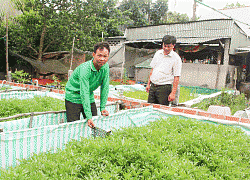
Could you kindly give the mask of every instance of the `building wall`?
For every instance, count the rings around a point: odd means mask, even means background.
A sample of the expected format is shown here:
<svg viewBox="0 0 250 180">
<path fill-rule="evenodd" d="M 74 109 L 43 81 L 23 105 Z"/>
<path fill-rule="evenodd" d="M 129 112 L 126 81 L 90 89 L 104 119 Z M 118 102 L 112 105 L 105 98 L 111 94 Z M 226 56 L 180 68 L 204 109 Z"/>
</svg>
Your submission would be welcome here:
<svg viewBox="0 0 250 180">
<path fill-rule="evenodd" d="M 180 85 L 189 86 L 200 86 L 212 89 L 216 89 L 214 88 L 220 89 L 226 87 L 233 88 L 234 84 L 234 81 L 233 81 L 235 66 L 219 65 L 221 66 L 219 66 L 215 64 L 201 64 L 187 63 L 183 63 L 182 66 L 182 71 L 180 79 Z M 135 80 L 138 81 L 143 82 L 147 82 L 151 69 L 141 68 L 136 68 L 135 75 Z M 230 78 L 230 83 L 226 85 L 226 78 L 227 74 Z M 216 88 L 216 82 L 218 76 L 218 82 Z"/>
<path fill-rule="evenodd" d="M 136 68 L 135 71 L 135 81 L 138 82 L 143 82 L 147 83 L 148 79 L 151 69 L 145 68 Z"/>
</svg>

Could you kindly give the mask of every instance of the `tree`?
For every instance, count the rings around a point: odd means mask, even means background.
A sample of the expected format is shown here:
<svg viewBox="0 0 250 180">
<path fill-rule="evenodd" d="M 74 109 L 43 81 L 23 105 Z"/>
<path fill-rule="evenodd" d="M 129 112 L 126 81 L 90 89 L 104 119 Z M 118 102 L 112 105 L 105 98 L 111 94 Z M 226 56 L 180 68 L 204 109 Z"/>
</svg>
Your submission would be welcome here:
<svg viewBox="0 0 250 180">
<path fill-rule="evenodd" d="M 145 4 L 143 1 L 135 0 L 123 0 L 121 6 L 120 4 L 119 8 L 124 14 L 126 16 L 131 20 L 129 24 L 127 25 L 132 26 L 144 26 L 149 24 L 147 20 L 146 14 L 147 15 L 146 11 Z"/>
<path fill-rule="evenodd" d="M 192 20 L 195 21 L 197 20 L 196 15 L 196 9 L 198 5 L 196 1 L 198 1 L 202 2 L 202 0 L 194 0 L 193 9 L 193 15 Z"/>
<path fill-rule="evenodd" d="M 70 50 L 72 45 L 72 40 L 74 36 L 79 40 L 75 42 L 75 46 L 83 50 L 92 50 L 93 46 L 96 42 L 101 41 L 102 33 L 103 32 L 105 36 L 114 36 L 123 34 L 119 29 L 119 26 L 125 23 L 127 19 L 123 17 L 123 13 L 115 8 L 115 1 L 113 0 L 104 1 L 96 0 L 71 0 L 67 1 L 61 0 L 52 0 L 54 1 L 46 0 L 16 0 L 15 3 L 17 8 L 23 12 L 23 14 L 15 18 L 15 21 L 10 22 L 10 30 L 9 37 L 12 50 L 24 55 L 31 57 L 39 61 L 43 61 L 41 58 L 44 52 L 51 51 Z"/>
<path fill-rule="evenodd" d="M 232 3 L 233 4 L 228 4 L 227 2 L 227 5 L 222 9 L 231 9 L 245 7 L 245 6 L 243 3 L 241 6 L 241 4 L 237 2 L 236 4 Z"/>
<path fill-rule="evenodd" d="M 164 23 L 172 23 L 185 22 L 190 21 L 190 19 L 187 14 L 182 14 L 175 12 L 168 12 L 166 16 L 165 17 Z"/>
<path fill-rule="evenodd" d="M 182 14 L 174 12 L 168 12 L 168 0 L 157 0 L 153 2 L 151 1 L 153 0 L 123 0 L 121 6 L 119 6 L 122 12 L 126 12 L 126 13 L 132 21 L 128 26 L 140 26 L 153 25 L 157 25 L 165 23 L 185 22 L 190 20 L 187 14 Z"/>
<path fill-rule="evenodd" d="M 167 13 L 168 9 L 168 5 L 167 2 L 169 1 L 165 0 L 157 0 L 152 6 L 150 12 L 150 19 L 152 23 L 150 24 L 157 25 L 163 23 L 165 21 L 164 18 Z"/>
</svg>

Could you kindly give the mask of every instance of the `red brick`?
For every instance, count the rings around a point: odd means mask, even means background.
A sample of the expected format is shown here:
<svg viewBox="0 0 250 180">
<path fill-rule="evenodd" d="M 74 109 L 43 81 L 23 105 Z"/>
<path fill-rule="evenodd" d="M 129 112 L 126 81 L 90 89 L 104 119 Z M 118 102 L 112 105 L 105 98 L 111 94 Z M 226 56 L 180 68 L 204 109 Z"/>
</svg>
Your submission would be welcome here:
<svg viewBox="0 0 250 180">
<path fill-rule="evenodd" d="M 63 90 L 59 90 L 60 95 L 61 94 L 64 94 L 66 92 Z"/>
<path fill-rule="evenodd" d="M 131 106 L 125 106 L 126 109 L 131 109 Z"/>
<path fill-rule="evenodd" d="M 131 102 L 132 107 L 133 106 L 135 106 L 139 105 L 139 102 Z"/>
<path fill-rule="evenodd" d="M 211 118 L 219 119 L 223 119 L 224 121 L 224 115 L 216 114 L 211 114 Z"/>
<path fill-rule="evenodd" d="M 237 117 L 229 116 L 225 116 L 225 120 L 234 121 L 239 122 L 239 118 Z"/>
<path fill-rule="evenodd" d="M 141 103 L 142 106 L 150 106 L 152 104 L 148 103 Z"/>
<path fill-rule="evenodd" d="M 198 115 L 208 117 L 212 116 L 211 115 L 211 113 L 203 112 L 198 112 Z"/>
<path fill-rule="evenodd" d="M 53 89 L 53 92 L 58 93 L 59 90 L 55 89 Z M 36 88 L 36 87 L 35 86 L 35 88 Z"/>
<path fill-rule="evenodd" d="M 184 108 L 184 113 L 187 114 L 196 115 L 197 114 L 197 110 L 185 109 Z"/>
<path fill-rule="evenodd" d="M 162 106 L 161 109 L 166 110 L 171 110 L 171 107 L 167 106 Z"/>
<path fill-rule="evenodd" d="M 250 124 L 250 119 L 245 118 L 241 118 L 241 122 L 243 123 L 247 123 Z"/>
<path fill-rule="evenodd" d="M 160 105 L 158 104 L 153 104 L 153 108 L 160 108 Z"/>
<path fill-rule="evenodd" d="M 172 108 L 172 111 L 176 112 L 180 112 L 183 113 L 184 109 L 180 108 Z"/>
</svg>

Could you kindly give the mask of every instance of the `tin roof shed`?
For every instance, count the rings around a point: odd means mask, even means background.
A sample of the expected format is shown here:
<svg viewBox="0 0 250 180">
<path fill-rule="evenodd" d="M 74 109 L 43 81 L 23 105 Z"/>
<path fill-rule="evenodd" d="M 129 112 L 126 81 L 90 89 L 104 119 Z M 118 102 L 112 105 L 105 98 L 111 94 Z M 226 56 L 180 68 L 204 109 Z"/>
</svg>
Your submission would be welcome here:
<svg viewBox="0 0 250 180">
<path fill-rule="evenodd" d="M 161 42 L 162 37 L 165 35 L 174 35 L 177 39 L 177 44 L 189 44 L 212 43 L 218 43 L 218 40 L 224 41 L 224 39 L 231 39 L 229 54 L 235 54 L 237 48 L 249 46 L 250 44 L 250 39 L 243 29 L 232 19 L 217 19 L 213 20 L 193 21 L 190 22 L 180 23 L 167 24 L 155 26 L 135 27 L 127 28 L 125 32 L 125 36 L 127 41 L 125 43 L 153 42 Z"/>
</svg>

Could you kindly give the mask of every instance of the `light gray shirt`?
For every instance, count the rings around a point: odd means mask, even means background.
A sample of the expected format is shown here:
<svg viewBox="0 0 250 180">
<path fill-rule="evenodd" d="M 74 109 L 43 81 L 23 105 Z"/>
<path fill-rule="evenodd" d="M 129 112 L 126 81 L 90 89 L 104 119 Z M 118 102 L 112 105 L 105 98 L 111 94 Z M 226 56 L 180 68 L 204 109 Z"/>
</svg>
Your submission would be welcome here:
<svg viewBox="0 0 250 180">
<path fill-rule="evenodd" d="M 153 69 L 152 76 L 151 74 L 150 81 L 153 83 L 158 85 L 171 84 L 173 83 L 174 77 L 175 76 L 180 76 L 181 74 L 182 62 L 180 57 L 176 52 L 172 51 L 167 55 L 164 55 L 163 49 L 161 49 L 156 52 L 150 64 L 150 65 Z"/>
</svg>

